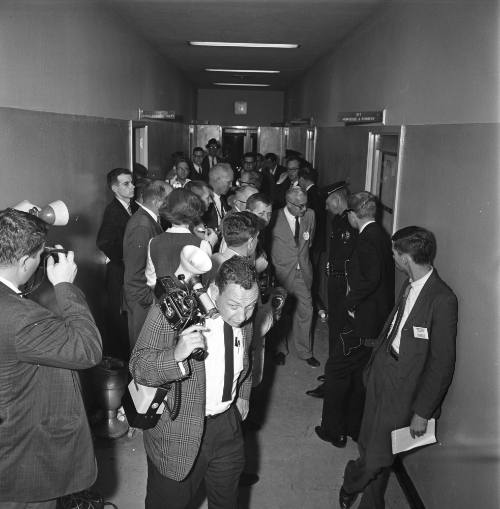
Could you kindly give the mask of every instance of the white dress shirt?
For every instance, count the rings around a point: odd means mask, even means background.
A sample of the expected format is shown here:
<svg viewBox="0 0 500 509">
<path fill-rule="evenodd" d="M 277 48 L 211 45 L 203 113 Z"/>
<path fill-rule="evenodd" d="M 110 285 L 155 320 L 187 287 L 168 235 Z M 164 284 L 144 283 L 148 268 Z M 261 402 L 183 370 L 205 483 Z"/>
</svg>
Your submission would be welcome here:
<svg viewBox="0 0 500 509">
<path fill-rule="evenodd" d="M 432 269 L 425 275 L 417 280 L 410 283 L 410 287 L 401 321 L 399 325 L 398 330 L 394 339 L 392 343 L 392 348 L 399 354 L 400 343 L 401 337 L 401 332 L 404 325 L 408 317 L 411 312 L 418 297 L 423 287 L 429 278 L 433 271 L 433 267 Z M 390 331 L 392 329 L 397 315 L 395 315 L 392 322 Z"/>
<path fill-rule="evenodd" d="M 368 225 L 376 222 L 375 220 L 371 220 L 369 221 L 362 226 L 359 231 L 359 233 L 360 235 L 363 231 Z"/>
<path fill-rule="evenodd" d="M 2 277 L 0 277 L 0 282 L 2 283 L 11 289 L 18 294 L 20 294 L 21 293 L 19 289 L 10 281 Z"/>
</svg>

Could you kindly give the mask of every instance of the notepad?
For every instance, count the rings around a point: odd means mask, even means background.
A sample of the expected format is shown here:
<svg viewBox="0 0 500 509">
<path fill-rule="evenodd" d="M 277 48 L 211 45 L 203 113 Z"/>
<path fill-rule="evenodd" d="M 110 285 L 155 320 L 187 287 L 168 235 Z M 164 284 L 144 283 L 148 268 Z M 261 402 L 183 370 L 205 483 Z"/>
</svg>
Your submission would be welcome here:
<svg viewBox="0 0 500 509">
<path fill-rule="evenodd" d="M 407 451 L 426 445 L 432 444 L 437 442 L 435 434 L 435 419 L 429 419 L 426 432 L 422 436 L 413 438 L 411 436 L 409 427 L 400 428 L 391 432 L 392 452 L 396 454 Z"/>
</svg>

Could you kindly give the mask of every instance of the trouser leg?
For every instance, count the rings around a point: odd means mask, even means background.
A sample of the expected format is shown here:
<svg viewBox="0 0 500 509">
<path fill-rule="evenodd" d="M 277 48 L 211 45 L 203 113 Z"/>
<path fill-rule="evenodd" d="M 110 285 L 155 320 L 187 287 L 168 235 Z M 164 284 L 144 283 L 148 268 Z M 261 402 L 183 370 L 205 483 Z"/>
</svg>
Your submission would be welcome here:
<svg viewBox="0 0 500 509">
<path fill-rule="evenodd" d="M 367 485 L 364 490 L 358 509 L 385 509 L 385 502 L 384 498 L 391 471 L 390 467 L 386 467 L 381 469 L 377 476 L 371 481 Z"/>
<path fill-rule="evenodd" d="M 297 270 L 295 276 L 294 283 L 292 291 L 296 301 L 292 322 L 292 327 L 290 335 L 298 355 L 302 359 L 306 359 L 312 356 L 312 339 L 311 332 L 313 311 L 312 308 L 312 299 L 310 290 L 306 285 L 303 279 L 301 271 Z"/>
</svg>

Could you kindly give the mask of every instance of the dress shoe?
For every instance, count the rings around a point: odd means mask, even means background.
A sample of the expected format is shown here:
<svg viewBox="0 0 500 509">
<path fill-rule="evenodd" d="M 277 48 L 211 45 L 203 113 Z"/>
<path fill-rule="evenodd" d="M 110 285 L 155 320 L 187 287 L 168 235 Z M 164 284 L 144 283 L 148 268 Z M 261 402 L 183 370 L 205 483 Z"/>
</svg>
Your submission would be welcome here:
<svg viewBox="0 0 500 509">
<path fill-rule="evenodd" d="M 239 486 L 251 486 L 255 484 L 259 481 L 259 477 L 257 474 L 253 473 L 246 472 L 242 472 L 240 476 L 239 482 Z"/>
<path fill-rule="evenodd" d="M 314 357 L 313 356 L 307 359 L 306 358 L 306 363 L 310 366 L 314 368 L 316 368 L 320 366 L 320 362 Z"/>
<path fill-rule="evenodd" d="M 277 365 L 285 365 L 286 359 L 285 353 L 279 352 L 275 354 L 274 359 L 274 363 Z"/>
<path fill-rule="evenodd" d="M 344 490 L 343 486 L 342 486 L 339 493 L 339 504 L 341 509 L 349 509 L 354 503 L 358 495 L 358 493 L 349 494 Z"/>
<path fill-rule="evenodd" d="M 340 448 L 344 448 L 347 442 L 347 438 L 345 434 L 341 434 L 334 436 L 332 436 L 325 430 L 320 426 L 316 426 L 315 431 L 319 438 L 323 440 L 330 443 L 336 447 Z"/>
<path fill-rule="evenodd" d="M 317 378 L 317 380 L 324 383 L 326 380 L 326 375 L 322 374 L 324 375 L 319 375 Z"/>
<path fill-rule="evenodd" d="M 324 398 L 325 391 L 324 386 L 324 384 L 322 384 L 315 388 L 316 389 L 306 391 L 306 395 L 308 395 L 317 398 Z"/>
</svg>

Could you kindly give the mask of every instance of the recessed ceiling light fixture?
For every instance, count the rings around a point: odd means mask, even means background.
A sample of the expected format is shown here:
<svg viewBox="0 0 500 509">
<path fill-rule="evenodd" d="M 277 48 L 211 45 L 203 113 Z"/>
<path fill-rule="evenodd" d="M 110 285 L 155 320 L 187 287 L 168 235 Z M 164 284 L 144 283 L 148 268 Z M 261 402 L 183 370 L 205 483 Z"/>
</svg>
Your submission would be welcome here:
<svg viewBox="0 0 500 509">
<path fill-rule="evenodd" d="M 219 82 L 215 82 L 212 84 L 220 86 L 230 86 L 251 87 L 268 87 L 271 85 L 269 84 L 249 83 L 239 83 Z"/>
<path fill-rule="evenodd" d="M 214 72 L 237 73 L 241 73 L 248 74 L 252 73 L 271 74 L 278 74 L 281 72 L 278 70 L 269 70 L 247 69 L 232 69 L 210 68 L 206 68 L 205 71 L 210 72 Z"/>
<path fill-rule="evenodd" d="M 297 49 L 299 46 L 299 44 L 267 43 L 256 43 L 234 42 L 218 42 L 196 41 L 188 41 L 189 44 L 193 46 L 199 46 L 222 47 L 237 47 L 260 48 L 289 49 Z"/>
</svg>

